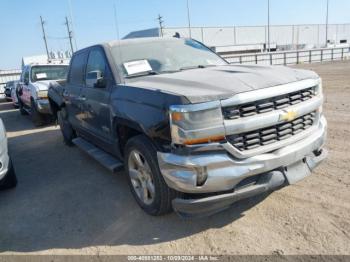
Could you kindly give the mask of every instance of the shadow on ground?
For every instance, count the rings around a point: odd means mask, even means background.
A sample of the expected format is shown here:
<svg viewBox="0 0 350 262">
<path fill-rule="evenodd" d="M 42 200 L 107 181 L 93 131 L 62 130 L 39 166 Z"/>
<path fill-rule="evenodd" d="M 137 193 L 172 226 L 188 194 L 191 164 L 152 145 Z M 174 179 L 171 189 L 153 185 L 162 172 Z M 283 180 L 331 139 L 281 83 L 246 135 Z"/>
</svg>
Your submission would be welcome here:
<svg viewBox="0 0 350 262">
<path fill-rule="evenodd" d="M 6 131 L 9 132 L 17 132 L 24 131 L 33 130 L 37 129 L 32 122 L 31 119 L 30 115 L 21 115 L 18 109 L 14 108 L 12 104 L 13 103 L 6 102 L 4 103 L 0 103 L 0 116 L 2 120 L 6 123 Z M 47 121 L 42 127 L 47 127 L 52 126 L 55 124 L 51 121 Z"/>
<path fill-rule="evenodd" d="M 18 178 L 19 183 L 17 188 L 13 190 L 0 192 L 0 252 L 11 251 L 23 252 L 36 251 L 58 248 L 67 248 L 71 249 L 101 245 L 148 245 L 180 239 L 206 230 L 210 228 L 220 228 L 242 217 L 245 211 L 261 201 L 268 195 L 264 195 L 239 202 L 229 209 L 210 218 L 200 219 L 184 220 L 173 214 L 161 217 L 152 217 L 147 215 L 138 207 L 129 190 L 126 178 L 123 173 L 112 174 L 74 147 L 68 147 L 63 144 L 60 130 L 52 128 L 52 130 L 36 129 L 36 133 L 15 135 L 9 138 L 9 146 Z M 18 111 L 0 113 L 8 130 L 35 129 L 28 119 L 17 117 Z"/>
</svg>

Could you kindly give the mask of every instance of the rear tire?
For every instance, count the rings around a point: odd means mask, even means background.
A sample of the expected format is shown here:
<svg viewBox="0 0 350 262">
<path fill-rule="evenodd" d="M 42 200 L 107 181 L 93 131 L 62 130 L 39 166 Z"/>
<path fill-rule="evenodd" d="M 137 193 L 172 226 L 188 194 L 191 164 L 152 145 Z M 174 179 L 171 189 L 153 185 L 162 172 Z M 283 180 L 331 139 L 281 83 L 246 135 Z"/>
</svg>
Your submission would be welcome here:
<svg viewBox="0 0 350 262">
<path fill-rule="evenodd" d="M 74 145 L 72 141 L 75 137 L 76 139 L 76 133 L 72 126 L 71 125 L 68 120 L 66 109 L 64 107 L 59 111 L 57 113 L 57 117 L 58 123 L 60 127 L 63 137 L 65 145 L 72 146 Z"/>
<path fill-rule="evenodd" d="M 154 216 L 163 215 L 172 211 L 172 200 L 177 197 L 181 196 L 181 193 L 174 190 L 168 187 L 159 169 L 157 157 L 157 150 L 151 141 L 145 135 L 140 135 L 130 139 L 126 144 L 125 153 L 125 162 L 126 172 L 128 176 L 128 182 L 133 195 L 136 201 L 143 210 L 148 214 Z M 141 163 L 140 165 L 135 165 L 135 161 Z M 145 178 L 142 178 L 144 172 L 146 173 Z M 153 186 L 150 186 L 149 181 L 151 181 Z M 140 197 L 140 192 L 142 193 Z"/>
<path fill-rule="evenodd" d="M 45 122 L 42 114 L 38 112 L 36 104 L 34 100 L 32 98 L 31 103 L 31 115 L 32 121 L 36 127 L 39 127 L 45 124 Z"/>
<path fill-rule="evenodd" d="M 21 115 L 28 115 L 28 112 L 24 109 L 24 105 L 20 99 L 18 99 L 18 104 L 19 110 Z"/>
<path fill-rule="evenodd" d="M 4 190 L 9 189 L 16 187 L 17 183 L 17 180 L 15 172 L 11 159 L 9 161 L 9 165 L 7 174 L 6 175 L 0 183 L 0 190 Z"/>
</svg>

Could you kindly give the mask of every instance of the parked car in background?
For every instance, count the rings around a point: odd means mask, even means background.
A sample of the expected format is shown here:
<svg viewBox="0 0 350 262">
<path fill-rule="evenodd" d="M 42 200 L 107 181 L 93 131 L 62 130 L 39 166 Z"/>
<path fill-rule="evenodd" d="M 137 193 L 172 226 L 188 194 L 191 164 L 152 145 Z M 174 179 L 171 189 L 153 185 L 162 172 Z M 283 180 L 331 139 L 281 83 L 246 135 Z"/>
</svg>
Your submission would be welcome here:
<svg viewBox="0 0 350 262">
<path fill-rule="evenodd" d="M 30 114 L 33 122 L 37 126 L 44 124 L 51 117 L 51 113 L 49 103 L 47 97 L 48 88 L 52 82 L 66 79 L 68 65 L 61 63 L 49 63 L 45 64 L 36 64 L 24 65 L 17 93 L 20 112 L 23 115 Z"/>
<path fill-rule="evenodd" d="M 231 65 L 201 43 L 190 39 L 147 38 L 124 40 L 94 46 L 75 52 L 71 61 L 67 82 L 53 85 L 49 91 L 49 100 L 53 113 L 57 116 L 64 140 L 69 145 L 75 144 L 112 171 L 125 166 L 130 188 L 137 202 L 148 214 L 155 215 L 165 214 L 173 209 L 182 216 L 209 215 L 226 208 L 236 201 L 298 182 L 307 176 L 328 154 L 323 148 L 327 124 L 322 112 L 323 95 L 321 79 L 315 72 L 278 66 Z"/>
<path fill-rule="evenodd" d="M 4 90 L 4 92 L 6 100 L 11 101 L 12 101 L 11 92 L 12 89 L 17 85 L 19 81 L 10 81 L 6 83 Z"/>
<path fill-rule="evenodd" d="M 8 153 L 8 144 L 7 140 L 6 131 L 2 120 L 0 117 L 0 188 L 1 190 L 5 189 L 9 189 L 15 187 L 17 184 L 17 180 L 14 167 L 12 163 L 11 159 Z"/>
</svg>

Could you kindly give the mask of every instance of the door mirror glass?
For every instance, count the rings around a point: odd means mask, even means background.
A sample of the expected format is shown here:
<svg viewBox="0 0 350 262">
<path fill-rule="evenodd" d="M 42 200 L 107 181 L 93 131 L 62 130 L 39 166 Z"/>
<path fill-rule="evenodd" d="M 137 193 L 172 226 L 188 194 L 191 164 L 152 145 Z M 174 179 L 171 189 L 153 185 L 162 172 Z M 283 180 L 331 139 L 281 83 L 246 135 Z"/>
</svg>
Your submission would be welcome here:
<svg viewBox="0 0 350 262">
<path fill-rule="evenodd" d="M 103 88 L 106 86 L 105 81 L 103 77 L 103 75 L 101 71 L 97 70 L 93 71 L 91 71 L 87 73 L 86 79 L 86 83 L 87 87 L 92 88 Z"/>
</svg>

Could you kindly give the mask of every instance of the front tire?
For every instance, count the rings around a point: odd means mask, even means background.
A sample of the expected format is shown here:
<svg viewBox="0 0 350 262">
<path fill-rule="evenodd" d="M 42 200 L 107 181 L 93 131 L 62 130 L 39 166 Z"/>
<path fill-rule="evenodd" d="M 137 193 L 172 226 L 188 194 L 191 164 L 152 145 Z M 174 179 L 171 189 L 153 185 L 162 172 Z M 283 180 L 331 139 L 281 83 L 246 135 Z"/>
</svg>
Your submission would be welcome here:
<svg viewBox="0 0 350 262">
<path fill-rule="evenodd" d="M 57 117 L 58 123 L 60 127 L 63 137 L 65 145 L 72 146 L 74 145 L 72 141 L 75 137 L 76 139 L 76 135 L 75 131 L 71 125 L 68 120 L 68 116 L 65 108 L 64 107 L 59 111 L 57 113 Z"/>
<path fill-rule="evenodd" d="M 135 199 L 139 205 L 147 214 L 155 216 L 163 215 L 172 211 L 172 200 L 182 194 L 168 187 L 159 169 L 157 157 L 157 151 L 151 141 L 145 135 L 140 135 L 135 137 L 134 137 L 128 141 L 125 150 L 125 161 L 126 171 L 130 188 Z"/>
<path fill-rule="evenodd" d="M 24 105 L 22 101 L 19 99 L 18 100 L 18 104 L 19 110 L 21 115 L 28 115 L 28 112 L 24 109 Z"/>
<path fill-rule="evenodd" d="M 10 158 L 9 164 L 8 171 L 6 175 L 0 183 L 0 190 L 4 190 L 9 189 L 16 187 L 17 183 L 17 180 L 15 172 L 11 159 Z"/>
<path fill-rule="evenodd" d="M 32 121 L 36 127 L 37 127 L 41 126 L 45 124 L 45 122 L 41 113 L 38 112 L 37 107 L 37 106 L 34 100 L 32 98 L 31 103 L 31 115 Z"/>
</svg>

